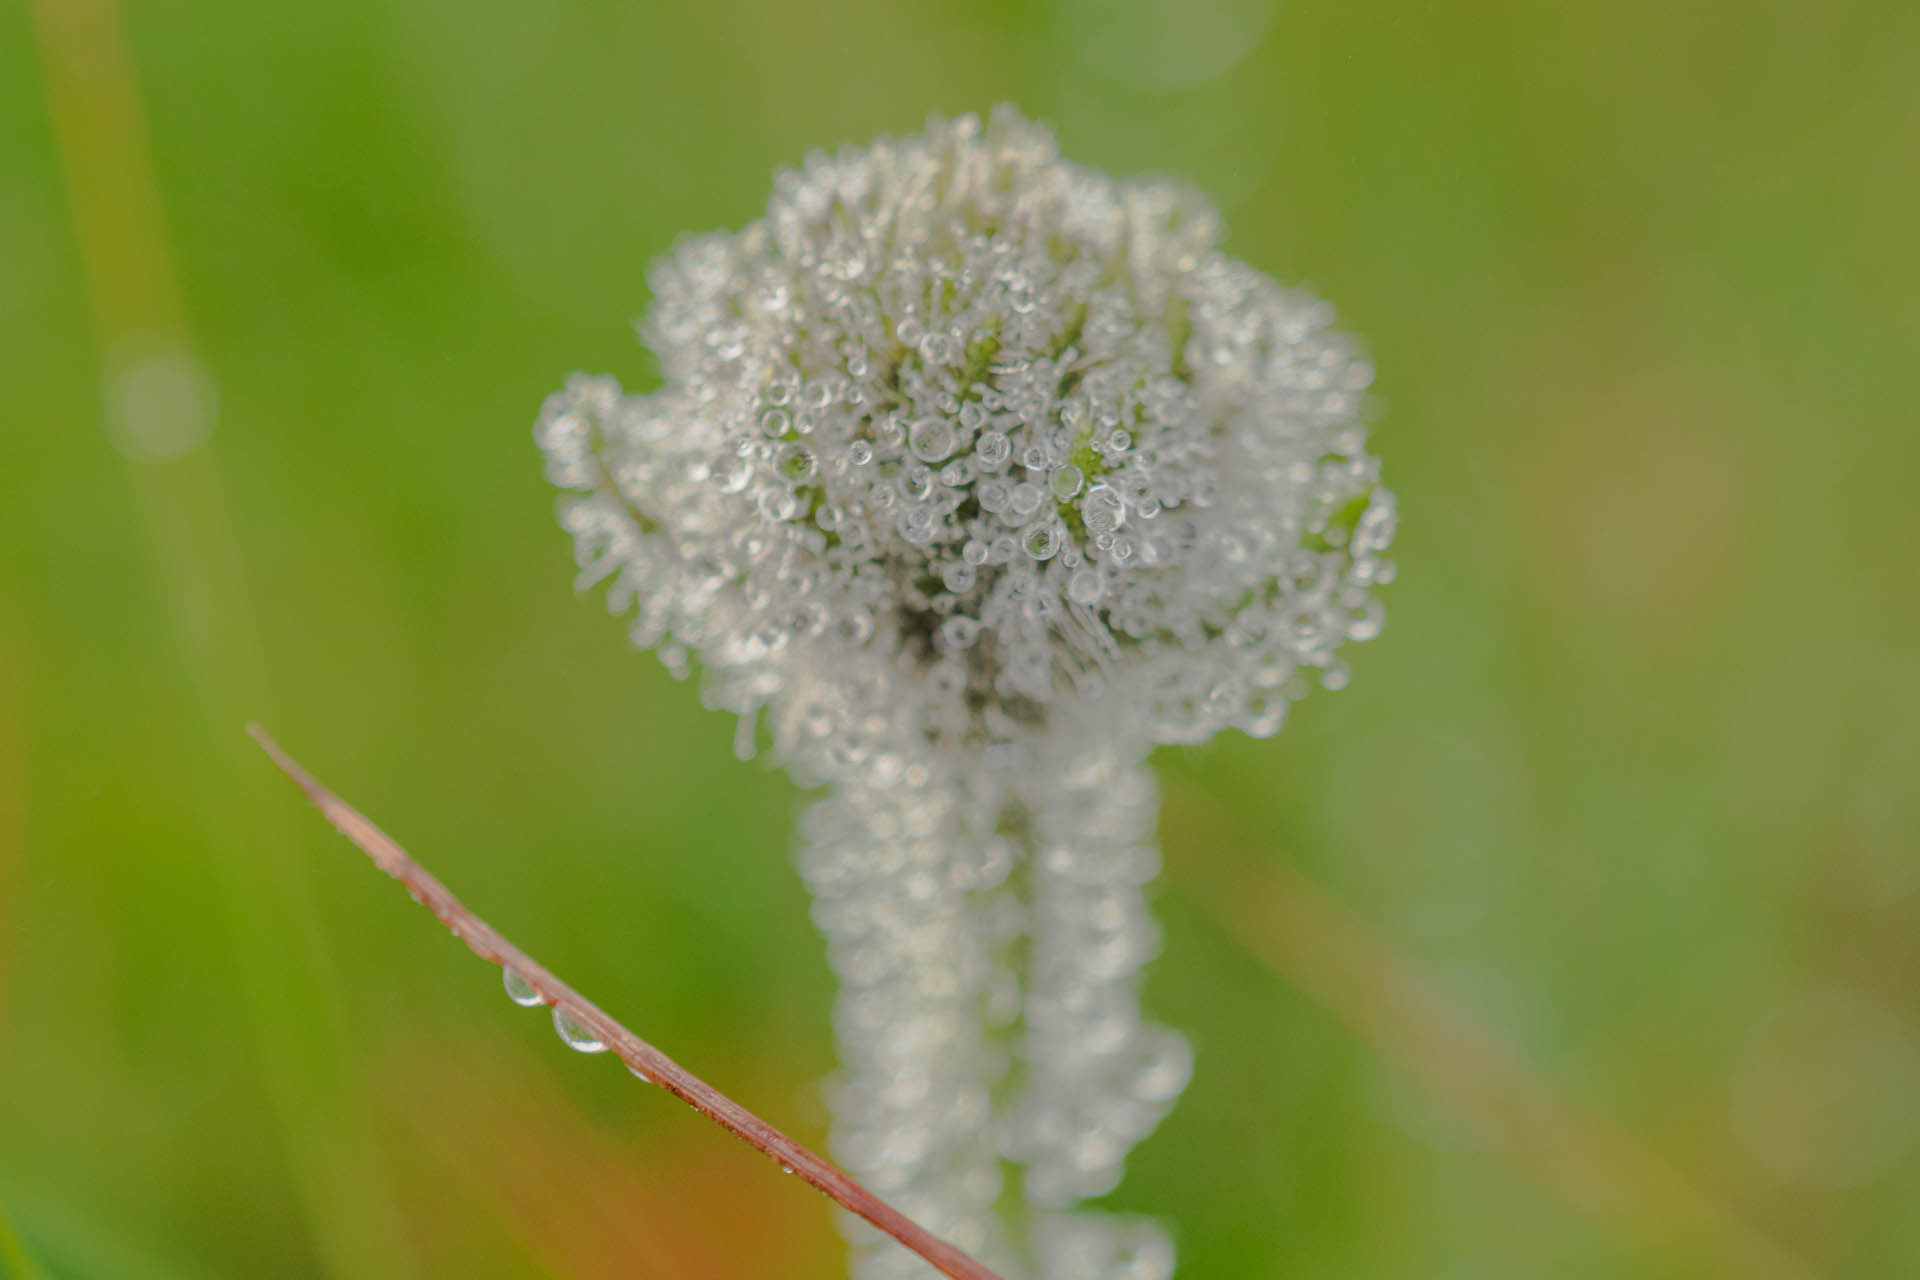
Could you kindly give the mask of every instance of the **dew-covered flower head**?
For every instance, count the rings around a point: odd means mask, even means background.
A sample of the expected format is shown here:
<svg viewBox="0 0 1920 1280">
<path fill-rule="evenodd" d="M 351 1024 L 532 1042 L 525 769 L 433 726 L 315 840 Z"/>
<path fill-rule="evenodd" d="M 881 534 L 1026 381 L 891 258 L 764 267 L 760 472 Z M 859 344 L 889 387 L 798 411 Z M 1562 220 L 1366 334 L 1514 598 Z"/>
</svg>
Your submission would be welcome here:
<svg viewBox="0 0 1920 1280">
<path fill-rule="evenodd" d="M 1228 726 L 1270 734 L 1307 683 L 1344 684 L 1338 646 L 1376 633 L 1395 512 L 1360 421 L 1371 369 L 1330 326 L 1331 309 L 1224 255 L 1218 216 L 1191 188 L 1165 180 L 1116 181 L 1060 160 L 1050 134 L 1003 107 L 984 126 L 971 115 L 780 171 L 766 215 L 740 231 L 689 238 L 656 268 L 642 336 L 661 362 L 662 387 L 628 396 L 611 379 L 578 377 L 547 403 L 536 430 L 553 482 L 579 494 L 563 507 L 586 582 L 611 579 L 610 607 L 634 614 L 633 638 L 679 670 L 698 657 L 711 703 L 752 718 L 764 708 L 787 759 L 828 773 L 912 743 L 1001 745 L 1086 716 L 1147 740 L 1192 743 Z"/>
</svg>

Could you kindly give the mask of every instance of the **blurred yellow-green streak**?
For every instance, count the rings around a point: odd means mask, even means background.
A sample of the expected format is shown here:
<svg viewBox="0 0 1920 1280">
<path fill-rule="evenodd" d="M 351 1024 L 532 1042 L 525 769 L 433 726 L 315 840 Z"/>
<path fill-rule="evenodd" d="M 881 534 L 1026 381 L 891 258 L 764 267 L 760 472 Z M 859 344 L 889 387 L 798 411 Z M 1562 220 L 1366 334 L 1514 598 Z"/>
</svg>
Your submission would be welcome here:
<svg viewBox="0 0 1920 1280">
<path fill-rule="evenodd" d="M 1229 931 L 1256 957 L 1307 994 L 1372 1050 L 1493 1142 L 1560 1199 L 1692 1274 L 1738 1276 L 1746 1280 L 1816 1280 L 1809 1266 L 1653 1152 L 1570 1102 L 1547 1076 L 1500 1041 L 1441 987 L 1321 888 L 1277 856 L 1262 858 L 1259 876 L 1233 885 L 1196 886 L 1213 902 Z M 1196 788 L 1182 788 L 1179 799 L 1204 805 L 1209 820 L 1229 825 L 1231 814 Z"/>
<path fill-rule="evenodd" d="M 249 716 L 268 710 L 269 682 L 254 637 L 241 557 L 212 447 L 196 433 L 209 423 L 185 422 L 185 433 L 145 451 L 133 421 L 108 422 L 130 462 L 128 478 L 142 522 L 146 556 L 169 612 L 182 671 L 193 690 L 199 722 L 183 735 L 193 754 L 194 816 L 226 901 L 237 987 L 256 1037 L 262 1068 L 321 1264 L 330 1275 L 356 1278 L 408 1275 L 405 1243 L 338 1023 L 329 962 L 309 918 L 303 876 L 280 810 L 266 808 L 265 772 L 251 756 L 240 727 Z M 93 316 L 109 415 L 127 413 L 128 376 L 144 362 L 160 359 L 191 372 L 200 371 L 173 266 L 116 0 L 36 0 L 33 9 L 48 102 Z M 211 414 L 211 406 L 190 401 L 177 412 Z"/>
</svg>

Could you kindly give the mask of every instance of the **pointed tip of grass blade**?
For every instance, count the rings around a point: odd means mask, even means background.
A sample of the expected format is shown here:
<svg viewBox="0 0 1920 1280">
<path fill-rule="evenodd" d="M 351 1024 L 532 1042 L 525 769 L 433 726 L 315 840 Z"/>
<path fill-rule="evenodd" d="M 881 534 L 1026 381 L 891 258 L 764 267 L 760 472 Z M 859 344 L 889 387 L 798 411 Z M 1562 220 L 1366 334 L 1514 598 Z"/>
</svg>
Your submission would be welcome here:
<svg viewBox="0 0 1920 1280">
<path fill-rule="evenodd" d="M 404 880 L 413 888 L 433 891 L 434 896 L 450 896 L 410 858 L 396 841 L 315 778 L 287 753 L 267 731 L 256 723 L 249 722 L 246 729 L 268 756 L 301 790 L 336 830 L 344 836 L 388 875 Z M 444 918 L 444 914 L 436 904 L 435 911 Z"/>
<path fill-rule="evenodd" d="M 245 729 L 267 756 L 317 804 L 324 809 L 326 793 L 324 788 L 280 747 L 276 740 L 258 723 L 249 721 Z"/>
<path fill-rule="evenodd" d="M 271 760 L 317 803 L 329 793 L 289 755 L 259 723 L 250 721 L 246 726 L 247 732 Z"/>
</svg>

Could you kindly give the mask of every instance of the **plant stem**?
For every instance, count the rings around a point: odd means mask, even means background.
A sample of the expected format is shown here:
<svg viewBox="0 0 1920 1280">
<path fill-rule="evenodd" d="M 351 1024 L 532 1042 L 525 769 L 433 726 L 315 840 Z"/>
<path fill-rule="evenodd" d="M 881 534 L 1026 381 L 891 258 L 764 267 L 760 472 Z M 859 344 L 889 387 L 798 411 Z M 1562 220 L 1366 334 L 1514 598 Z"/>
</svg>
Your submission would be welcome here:
<svg viewBox="0 0 1920 1280">
<path fill-rule="evenodd" d="M 1001 1280 L 995 1273 L 960 1250 L 930 1234 L 820 1156 L 734 1102 L 620 1024 L 513 945 L 469 909 L 386 834 L 307 773 L 263 729 L 251 724 L 248 732 L 337 829 L 388 874 L 401 882 L 477 955 L 519 976 L 549 1004 L 607 1045 L 636 1075 L 661 1087 L 897 1241 L 953 1280 Z"/>
</svg>

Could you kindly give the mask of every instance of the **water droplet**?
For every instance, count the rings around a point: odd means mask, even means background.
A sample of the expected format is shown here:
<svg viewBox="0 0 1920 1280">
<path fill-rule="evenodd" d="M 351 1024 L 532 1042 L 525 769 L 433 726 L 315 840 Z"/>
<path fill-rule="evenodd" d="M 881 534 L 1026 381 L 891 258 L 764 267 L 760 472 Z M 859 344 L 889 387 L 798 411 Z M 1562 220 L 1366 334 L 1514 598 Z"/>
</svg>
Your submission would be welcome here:
<svg viewBox="0 0 1920 1280">
<path fill-rule="evenodd" d="M 975 446 L 975 456 L 982 466 L 990 470 L 1004 465 L 1011 458 L 1012 448 L 1009 436 L 997 430 L 984 432 L 979 438 Z"/>
<path fill-rule="evenodd" d="M 1365 641 L 1375 637 L 1380 633 L 1384 619 L 1384 608 L 1377 599 L 1369 597 L 1351 618 L 1346 631 L 1348 638 L 1357 641 Z"/>
<path fill-rule="evenodd" d="M 932 471 L 924 465 L 915 465 L 902 474 L 900 485 L 901 491 L 911 502 L 922 502 L 930 496 L 934 487 L 935 477 Z"/>
<path fill-rule="evenodd" d="M 532 1007 L 544 1003 L 543 998 L 526 978 L 511 968 L 503 968 L 502 974 L 504 987 L 509 997 L 514 1003 L 523 1007 Z"/>
<path fill-rule="evenodd" d="M 607 1050 L 607 1045 L 596 1037 L 593 1032 L 573 1019 L 562 1007 L 556 1006 L 553 1011 L 553 1020 L 556 1033 L 570 1048 L 583 1053 L 599 1053 Z"/>
<path fill-rule="evenodd" d="M 1089 535 L 1095 536 L 1115 532 L 1125 523 L 1125 505 L 1119 494 L 1112 486 L 1103 483 L 1092 486 L 1081 501 L 1081 514 Z"/>
<path fill-rule="evenodd" d="M 953 450 L 956 435 L 951 424 L 941 418 L 927 418 L 916 422 L 911 428 L 909 436 L 909 448 L 915 457 L 926 463 L 937 462 L 947 457 Z"/>
<path fill-rule="evenodd" d="M 1183 1038 L 1171 1032 L 1163 1032 L 1151 1050 L 1134 1084 L 1134 1095 L 1150 1101 L 1170 1100 L 1183 1090 L 1191 1076 L 1193 1065 L 1192 1051 Z"/>
<path fill-rule="evenodd" d="M 928 364 L 941 365 L 952 363 L 958 357 L 958 346 L 948 334 L 935 332 L 927 334 L 921 341 L 920 347 L 923 358 Z"/>
<path fill-rule="evenodd" d="M 863 609 L 856 609 L 842 616 L 840 620 L 839 629 L 841 635 L 845 640 L 854 645 L 862 644 L 871 637 L 875 629 L 875 622 L 871 613 Z"/>
<path fill-rule="evenodd" d="M 799 512 L 800 504 L 793 491 L 779 486 L 771 485 L 760 490 L 757 501 L 762 516 L 771 523 L 780 523 L 791 519 Z"/>
<path fill-rule="evenodd" d="M 1104 572 L 1096 568 L 1082 568 L 1073 573 L 1068 581 L 1067 593 L 1070 599 L 1084 605 L 1093 605 L 1104 595 L 1106 585 Z"/>
<path fill-rule="evenodd" d="M 782 447 L 776 455 L 776 468 L 782 478 L 793 484 L 803 484 L 812 479 L 817 471 L 817 459 L 812 449 L 803 444 L 793 443 Z"/>
<path fill-rule="evenodd" d="M 940 637 L 943 648 L 952 651 L 964 650 L 972 645 L 979 635 L 980 624 L 973 619 L 962 615 L 957 615 L 947 619 L 941 626 Z"/>
<path fill-rule="evenodd" d="M 727 493 L 736 493 L 745 489 L 751 480 L 753 472 L 751 460 L 736 453 L 727 453 L 714 461 L 711 474 L 720 489 Z"/>
<path fill-rule="evenodd" d="M 1022 537 L 1022 547 L 1028 556 L 1037 561 L 1046 561 L 1058 552 L 1063 540 L 1063 534 L 1060 526 L 1050 523 L 1042 523 L 1029 528 Z"/>
</svg>

